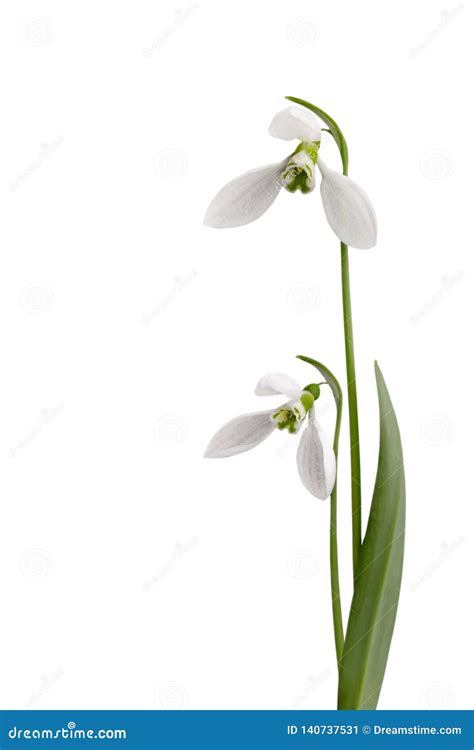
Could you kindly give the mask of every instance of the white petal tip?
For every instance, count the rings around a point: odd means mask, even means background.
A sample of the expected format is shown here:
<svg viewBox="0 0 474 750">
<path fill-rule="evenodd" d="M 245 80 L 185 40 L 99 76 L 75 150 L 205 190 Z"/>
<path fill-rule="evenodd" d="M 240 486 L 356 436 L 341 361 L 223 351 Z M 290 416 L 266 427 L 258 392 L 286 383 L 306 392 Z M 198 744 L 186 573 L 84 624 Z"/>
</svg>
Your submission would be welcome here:
<svg viewBox="0 0 474 750">
<path fill-rule="evenodd" d="M 238 417 L 225 424 L 212 438 L 204 454 L 204 458 L 223 458 L 232 456 L 252 449 L 264 440 L 274 431 L 275 427 L 270 418 L 273 410 L 248 414 Z"/>
<path fill-rule="evenodd" d="M 291 106 L 281 111 L 275 115 L 269 127 L 269 134 L 274 137 L 284 140 L 298 140 L 306 142 L 321 141 L 321 131 L 319 122 L 315 115 L 307 109 Z"/>
<path fill-rule="evenodd" d="M 316 421 L 311 420 L 303 434 L 298 448 L 297 459 L 298 469 L 301 480 L 306 489 L 315 497 L 321 500 L 325 500 L 331 495 L 336 479 L 336 459 L 333 449 L 321 428 Z"/>
<path fill-rule="evenodd" d="M 220 229 L 233 228 L 242 225 L 236 219 L 235 217 L 231 218 L 224 213 L 215 211 L 212 203 L 204 218 L 203 224 L 208 227 L 216 229 Z"/>
<path fill-rule="evenodd" d="M 218 454 L 213 452 L 213 450 L 208 447 L 204 453 L 203 456 L 203 458 L 218 458 L 223 457 Z"/>
<path fill-rule="evenodd" d="M 212 216 L 207 213 L 206 214 L 203 223 L 205 226 L 213 228 L 225 228 L 215 220 Z"/>
<path fill-rule="evenodd" d="M 377 222 L 374 209 L 366 193 L 348 177 L 329 169 L 319 158 L 318 163 L 322 176 L 321 189 L 322 201 L 328 222 L 339 239 L 344 243 L 356 249 L 369 249 L 375 246 L 377 241 Z"/>
<path fill-rule="evenodd" d="M 208 208 L 204 220 L 205 225 L 215 228 L 231 228 L 246 225 L 256 220 L 270 208 L 280 191 L 280 175 L 286 165 L 287 159 L 282 162 L 259 168 L 246 173 L 236 178 L 223 187 L 215 197 Z"/>
<path fill-rule="evenodd" d="M 260 379 L 255 388 L 255 395 L 260 396 L 281 395 L 285 395 L 289 398 L 298 398 L 302 389 L 297 382 L 285 374 L 277 372 L 278 373 L 269 373 Z"/>
</svg>

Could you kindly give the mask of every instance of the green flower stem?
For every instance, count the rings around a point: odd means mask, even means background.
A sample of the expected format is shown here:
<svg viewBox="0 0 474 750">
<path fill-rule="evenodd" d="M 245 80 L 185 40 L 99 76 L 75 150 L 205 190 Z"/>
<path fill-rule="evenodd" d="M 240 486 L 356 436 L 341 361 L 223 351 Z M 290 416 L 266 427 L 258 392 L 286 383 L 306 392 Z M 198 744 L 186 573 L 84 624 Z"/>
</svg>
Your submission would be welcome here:
<svg viewBox="0 0 474 750">
<path fill-rule="evenodd" d="M 337 476 L 330 500 L 330 570 L 333 623 L 337 663 L 339 671 L 342 657 L 344 642 L 344 634 L 341 605 L 339 577 L 337 531 Z M 337 460 L 343 401 L 342 390 L 336 378 L 328 368 L 320 362 L 303 355 L 297 357 L 316 368 L 325 378 L 332 391 L 336 406 L 336 422 L 333 443 L 333 450 Z"/>
<path fill-rule="evenodd" d="M 357 397 L 352 316 L 350 290 L 350 283 L 348 246 L 341 242 L 341 273 L 344 327 L 346 366 L 349 410 L 351 475 L 352 517 L 353 578 L 355 578 L 361 543 L 361 477 Z M 294 97 L 285 97 L 289 100 L 309 109 L 325 122 L 339 149 L 343 170 L 343 174 L 347 176 L 349 159 L 347 142 L 340 128 L 334 119 L 323 110 L 304 100 Z"/>
<path fill-rule="evenodd" d="M 350 286 L 348 246 L 341 242 L 341 274 L 343 309 L 346 366 L 349 412 L 351 473 L 352 517 L 352 548 L 354 581 L 356 573 L 361 543 L 361 472 L 359 438 L 358 409 L 354 348 Z"/>
<path fill-rule="evenodd" d="M 352 535 L 353 579 L 355 580 L 362 537 L 361 516 L 361 468 L 356 377 L 350 284 L 349 254 L 347 245 L 341 242 L 341 276 L 346 366 L 349 412 L 350 444 L 351 476 Z M 349 159 L 347 143 L 338 125 L 331 118 L 330 130 L 339 148 L 344 175 L 348 176 L 348 165 Z"/>
<path fill-rule="evenodd" d="M 339 578 L 338 553 L 337 530 L 337 482 L 336 480 L 330 500 L 330 569 L 333 623 L 338 671 L 340 668 L 344 644 L 344 635 L 341 605 Z M 337 460 L 339 437 L 342 413 L 342 393 L 336 402 L 337 406 L 337 414 L 333 445 L 335 455 Z"/>
<path fill-rule="evenodd" d="M 340 670 L 344 644 L 344 636 L 339 581 L 338 555 L 337 534 L 337 488 L 335 487 L 331 495 L 330 518 L 330 558 L 331 592 L 332 604 L 333 626 L 335 643 L 336 655 L 338 666 L 338 670 Z"/>
</svg>

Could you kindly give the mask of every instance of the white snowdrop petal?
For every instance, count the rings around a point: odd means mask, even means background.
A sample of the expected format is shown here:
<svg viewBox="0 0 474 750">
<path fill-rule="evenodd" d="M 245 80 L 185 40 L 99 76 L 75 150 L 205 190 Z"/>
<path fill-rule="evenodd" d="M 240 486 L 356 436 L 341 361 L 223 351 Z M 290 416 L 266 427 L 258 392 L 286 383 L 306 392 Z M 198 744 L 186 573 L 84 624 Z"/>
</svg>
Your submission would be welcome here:
<svg viewBox="0 0 474 750">
<path fill-rule="evenodd" d="M 288 376 L 282 373 L 268 373 L 258 382 L 254 392 L 258 396 L 285 395 L 291 399 L 297 399 L 302 389 L 297 382 Z"/>
<path fill-rule="evenodd" d="M 216 228 L 229 228 L 244 225 L 252 222 L 259 218 L 274 202 L 281 188 L 280 179 L 288 160 L 286 159 L 282 162 L 255 169 L 236 178 L 223 187 L 214 198 L 206 212 L 204 223 L 208 226 Z"/>
<path fill-rule="evenodd" d="M 367 249 L 372 247 L 376 244 L 377 234 L 377 222 L 374 209 L 366 193 L 348 177 L 330 169 L 319 158 L 317 163 L 322 175 L 321 190 L 322 201 L 328 222 L 335 233 L 341 241 L 352 247 L 360 249 Z"/>
<path fill-rule="evenodd" d="M 224 425 L 212 438 L 203 457 L 210 458 L 220 458 L 232 456 L 252 449 L 268 437 L 274 431 L 275 426 L 271 420 L 271 415 L 276 409 L 266 410 L 266 411 L 247 414 L 235 418 Z"/>
<path fill-rule="evenodd" d="M 313 416 L 311 414 L 307 426 L 302 434 L 298 448 L 297 457 L 297 465 L 301 480 L 306 489 L 314 496 L 323 500 L 329 497 L 333 489 L 336 477 L 336 458 L 332 447 L 324 432 Z"/>
<path fill-rule="evenodd" d="M 269 129 L 269 133 L 274 137 L 284 140 L 292 140 L 296 139 L 305 142 L 321 141 L 321 130 L 319 122 L 316 116 L 308 110 L 292 106 L 285 109 L 276 114 L 271 123 Z"/>
</svg>

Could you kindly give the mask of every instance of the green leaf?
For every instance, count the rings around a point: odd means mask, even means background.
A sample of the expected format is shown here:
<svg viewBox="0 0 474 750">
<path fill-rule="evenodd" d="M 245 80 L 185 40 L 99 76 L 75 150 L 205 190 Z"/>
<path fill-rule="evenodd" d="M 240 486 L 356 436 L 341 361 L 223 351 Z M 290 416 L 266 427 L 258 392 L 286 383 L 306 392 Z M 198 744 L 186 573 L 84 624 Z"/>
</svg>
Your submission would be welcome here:
<svg viewBox="0 0 474 750">
<path fill-rule="evenodd" d="M 340 671 L 338 709 L 376 709 L 386 667 L 397 612 L 403 564 L 405 523 L 405 482 L 401 441 L 396 417 L 382 373 L 375 362 L 380 418 L 380 442 L 378 466 L 374 492 L 366 534 L 361 549 Z"/>
<path fill-rule="evenodd" d="M 339 149 L 343 167 L 343 172 L 346 176 L 348 172 L 348 160 L 349 160 L 347 143 L 341 130 L 335 120 L 323 110 L 305 100 L 295 97 L 287 96 L 286 99 L 302 106 L 310 110 L 325 122 Z"/>
</svg>

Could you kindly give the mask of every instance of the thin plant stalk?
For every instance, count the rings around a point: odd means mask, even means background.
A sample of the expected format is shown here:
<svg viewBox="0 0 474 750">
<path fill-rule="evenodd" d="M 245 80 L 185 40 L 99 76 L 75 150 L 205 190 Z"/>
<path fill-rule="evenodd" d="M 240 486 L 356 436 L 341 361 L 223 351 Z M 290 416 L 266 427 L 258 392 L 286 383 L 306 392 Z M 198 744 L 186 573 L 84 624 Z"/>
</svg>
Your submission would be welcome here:
<svg viewBox="0 0 474 750">
<path fill-rule="evenodd" d="M 358 409 L 354 346 L 352 319 L 348 246 L 341 242 L 341 277 L 344 325 L 345 352 L 349 413 L 350 445 L 351 477 L 352 519 L 352 550 L 354 579 L 355 579 L 361 542 L 361 470 L 359 436 Z"/>
<path fill-rule="evenodd" d="M 337 528 L 337 475 L 330 501 L 330 566 L 331 598 L 336 655 L 339 671 L 344 645 L 344 633 L 341 604 L 339 577 Z M 333 449 L 337 462 L 340 431 L 343 406 L 343 397 L 340 385 L 333 373 L 324 365 L 320 362 L 303 355 L 298 355 L 298 358 L 314 366 L 325 378 L 332 391 L 336 406 L 336 422 L 333 443 Z"/>
<path fill-rule="evenodd" d="M 349 417 L 351 474 L 352 539 L 353 577 L 355 582 L 358 561 L 361 544 L 361 476 L 358 411 L 356 377 L 350 289 L 350 280 L 348 246 L 341 242 L 341 275 L 343 310 L 347 387 L 348 395 Z M 288 100 L 303 106 L 312 111 L 325 122 L 338 147 L 342 162 L 343 174 L 347 176 L 349 160 L 347 142 L 341 130 L 335 120 L 323 110 L 303 99 L 288 96 Z"/>
<path fill-rule="evenodd" d="M 337 479 L 330 497 L 330 565 L 331 591 L 333 622 L 336 654 L 339 671 L 344 645 L 344 634 L 341 604 L 339 577 L 338 554 L 337 527 Z M 335 454 L 337 459 L 339 437 L 342 412 L 342 395 L 341 393 L 337 407 L 337 415 L 333 446 Z"/>
</svg>

